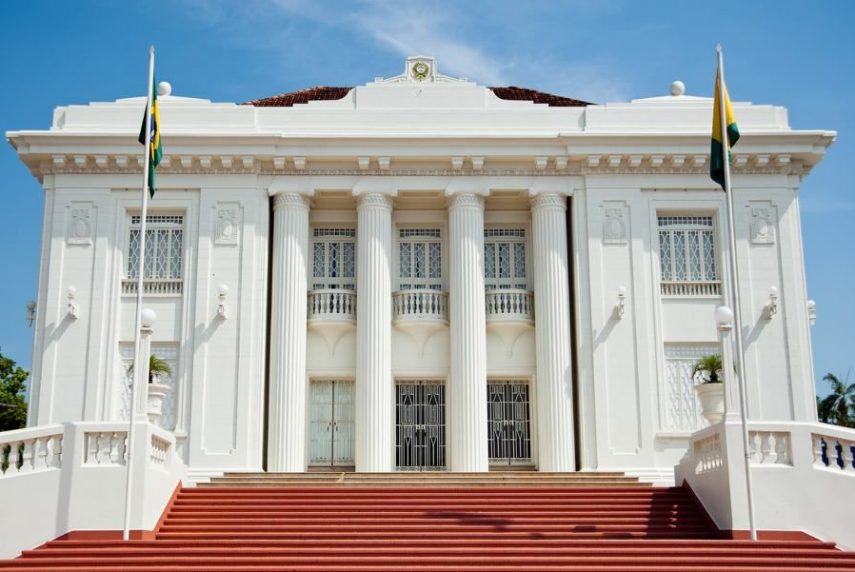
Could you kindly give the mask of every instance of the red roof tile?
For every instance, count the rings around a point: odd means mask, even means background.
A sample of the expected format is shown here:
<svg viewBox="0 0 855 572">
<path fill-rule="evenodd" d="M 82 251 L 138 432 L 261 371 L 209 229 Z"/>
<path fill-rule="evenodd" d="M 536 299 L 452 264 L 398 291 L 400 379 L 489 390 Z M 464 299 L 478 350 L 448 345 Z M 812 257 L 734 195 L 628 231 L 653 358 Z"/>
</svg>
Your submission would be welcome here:
<svg viewBox="0 0 855 572">
<path fill-rule="evenodd" d="M 291 107 L 296 104 L 303 104 L 310 101 L 325 100 L 339 100 L 346 96 L 352 87 L 336 87 L 318 86 L 314 87 L 245 102 L 244 105 L 252 105 L 258 107 Z"/>
<path fill-rule="evenodd" d="M 297 104 L 304 104 L 310 101 L 325 100 L 338 100 L 344 98 L 352 87 L 336 87 L 318 86 L 301 90 L 245 102 L 244 105 L 250 105 L 258 107 L 291 107 Z M 490 87 L 494 94 L 502 100 L 531 101 L 538 104 L 544 104 L 554 107 L 580 107 L 590 105 L 590 103 L 583 101 L 530 89 L 513 86 L 505 87 Z"/>
<path fill-rule="evenodd" d="M 580 107 L 590 105 L 589 102 L 574 99 L 530 89 L 513 86 L 505 87 L 490 87 L 494 94 L 501 99 L 508 100 L 513 100 L 530 101 L 540 104 L 545 104 L 556 107 Z"/>
</svg>

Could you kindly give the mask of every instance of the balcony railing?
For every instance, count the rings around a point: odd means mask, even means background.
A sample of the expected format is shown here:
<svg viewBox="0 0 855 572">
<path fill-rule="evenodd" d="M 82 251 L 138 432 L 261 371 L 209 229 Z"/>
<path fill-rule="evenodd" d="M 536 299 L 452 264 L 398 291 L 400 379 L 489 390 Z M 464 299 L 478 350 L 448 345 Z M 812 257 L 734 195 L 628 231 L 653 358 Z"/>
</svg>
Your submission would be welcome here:
<svg viewBox="0 0 855 572">
<path fill-rule="evenodd" d="M 448 301 L 447 293 L 438 290 L 420 289 L 418 290 L 404 290 L 393 293 L 393 319 L 397 321 L 412 320 L 448 321 Z"/>
<path fill-rule="evenodd" d="M 720 297 L 721 293 L 721 288 L 720 281 L 661 281 L 661 295 L 672 297 Z"/>
<path fill-rule="evenodd" d="M 309 290 L 308 297 L 308 320 L 333 321 L 354 321 L 356 317 L 356 294 L 353 290 L 335 289 Z"/>
<path fill-rule="evenodd" d="M 486 301 L 486 318 L 487 322 L 496 321 L 510 321 L 515 320 L 534 321 L 533 293 L 527 290 L 515 289 L 500 289 L 498 290 L 488 290 L 485 297 Z"/>
</svg>

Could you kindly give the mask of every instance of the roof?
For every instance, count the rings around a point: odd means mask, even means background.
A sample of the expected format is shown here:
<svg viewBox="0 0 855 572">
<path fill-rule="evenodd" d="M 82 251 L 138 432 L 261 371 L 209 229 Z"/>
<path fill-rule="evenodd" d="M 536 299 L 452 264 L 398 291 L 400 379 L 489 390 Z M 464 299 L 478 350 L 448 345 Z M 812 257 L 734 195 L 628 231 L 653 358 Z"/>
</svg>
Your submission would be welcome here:
<svg viewBox="0 0 855 572">
<path fill-rule="evenodd" d="M 244 102 L 243 105 L 251 105 L 257 107 L 291 107 L 297 104 L 304 104 L 310 101 L 327 100 L 338 100 L 343 98 L 351 91 L 352 87 L 339 87 L 317 86 L 314 87 Z M 539 104 L 545 104 L 551 107 L 583 107 L 591 104 L 587 102 L 531 89 L 513 86 L 504 87 L 490 87 L 494 94 L 502 100 L 529 101 Z"/>
</svg>

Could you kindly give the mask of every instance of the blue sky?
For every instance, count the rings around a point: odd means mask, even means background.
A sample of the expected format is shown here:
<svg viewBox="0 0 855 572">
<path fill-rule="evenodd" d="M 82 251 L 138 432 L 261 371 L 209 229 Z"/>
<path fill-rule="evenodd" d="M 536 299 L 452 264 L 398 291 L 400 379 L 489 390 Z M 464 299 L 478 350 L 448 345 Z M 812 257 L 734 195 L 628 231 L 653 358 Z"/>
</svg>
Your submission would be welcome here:
<svg viewBox="0 0 855 572">
<path fill-rule="evenodd" d="M 825 159 L 802 185 L 801 204 L 809 295 L 818 302 L 818 322 L 812 330 L 816 378 L 829 371 L 844 375 L 855 362 L 855 242 L 852 231 L 855 207 L 851 161 L 855 154 L 851 135 L 855 126 L 855 45 L 850 24 L 855 20 L 855 2 L 838 2 L 716 2 L 601 0 L 564 0 L 555 2 L 370 0 L 350 2 L 319 0 L 183 0 L 138 2 L 29 0 L 6 2 L 0 22 L 0 58 L 4 79 L 0 95 L 0 131 L 48 128 L 54 106 L 143 95 L 148 45 L 157 46 L 159 78 L 171 81 L 176 95 L 203 97 L 218 101 L 242 101 L 315 85 L 353 85 L 400 73 L 404 56 L 419 53 L 438 57 L 440 71 L 491 85 L 521 85 L 600 103 L 666 94 L 673 79 L 684 80 L 688 94 L 710 96 L 715 69 L 715 43 L 724 44 L 728 87 L 734 100 L 784 105 L 794 128 L 838 130 L 839 136 Z M 42 191 L 8 145 L 0 145 L 0 241 L 3 265 L 0 289 L 0 346 L 4 354 L 29 367 L 32 331 L 25 326 L 24 305 L 36 294 L 42 201 Z"/>
</svg>

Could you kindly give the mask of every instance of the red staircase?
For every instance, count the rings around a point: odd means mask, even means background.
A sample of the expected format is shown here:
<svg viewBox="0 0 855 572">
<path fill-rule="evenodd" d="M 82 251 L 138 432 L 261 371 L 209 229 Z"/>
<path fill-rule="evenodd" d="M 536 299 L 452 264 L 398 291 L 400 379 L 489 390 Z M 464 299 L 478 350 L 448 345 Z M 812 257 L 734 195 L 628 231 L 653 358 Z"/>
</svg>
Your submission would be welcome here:
<svg viewBox="0 0 855 572">
<path fill-rule="evenodd" d="M 272 486 L 262 479 L 244 480 L 242 486 L 213 486 L 182 489 L 152 540 L 123 542 L 118 540 L 56 540 L 13 560 L 0 562 L 0 569 L 39 571 L 78 570 L 134 572 L 139 570 L 228 572 L 271 571 L 446 571 L 516 572 L 553 571 L 646 571 L 739 572 L 758 570 L 786 572 L 800 570 L 855 571 L 855 554 L 836 550 L 833 544 L 814 541 L 739 541 L 715 539 L 718 533 L 684 489 L 628 485 L 618 479 L 607 487 L 590 481 L 580 486 L 566 486 L 546 481 L 529 485 L 484 483 L 464 486 L 448 480 L 440 486 L 414 481 L 406 486 L 372 483 L 346 486 L 283 484 Z"/>
</svg>

